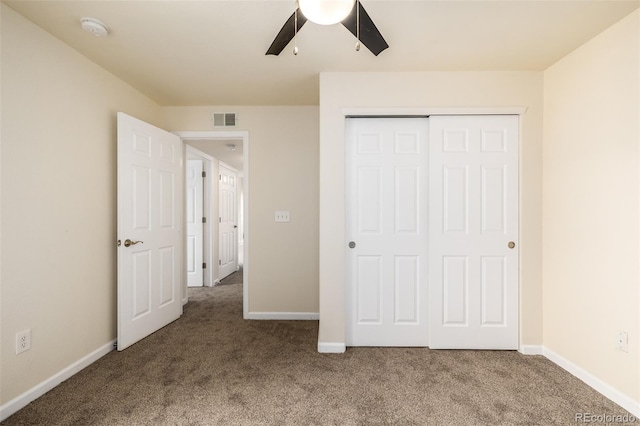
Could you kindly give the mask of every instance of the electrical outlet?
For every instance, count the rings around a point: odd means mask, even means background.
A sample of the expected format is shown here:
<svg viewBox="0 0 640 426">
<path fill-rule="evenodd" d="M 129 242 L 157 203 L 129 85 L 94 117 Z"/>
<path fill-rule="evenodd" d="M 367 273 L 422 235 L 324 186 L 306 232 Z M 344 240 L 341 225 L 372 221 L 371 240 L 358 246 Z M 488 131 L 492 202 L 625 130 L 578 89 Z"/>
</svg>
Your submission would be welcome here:
<svg viewBox="0 0 640 426">
<path fill-rule="evenodd" d="M 24 331 L 23 331 L 16 334 L 16 354 L 24 352 L 31 348 L 31 330 L 29 329 Z"/>
<path fill-rule="evenodd" d="M 617 349 L 624 352 L 628 352 L 628 334 L 625 332 L 619 332 L 616 337 L 616 349 Z"/>
<path fill-rule="evenodd" d="M 286 222 L 290 222 L 290 215 L 289 211 L 276 211 L 275 214 L 275 222 L 279 222 L 283 223 Z"/>
</svg>

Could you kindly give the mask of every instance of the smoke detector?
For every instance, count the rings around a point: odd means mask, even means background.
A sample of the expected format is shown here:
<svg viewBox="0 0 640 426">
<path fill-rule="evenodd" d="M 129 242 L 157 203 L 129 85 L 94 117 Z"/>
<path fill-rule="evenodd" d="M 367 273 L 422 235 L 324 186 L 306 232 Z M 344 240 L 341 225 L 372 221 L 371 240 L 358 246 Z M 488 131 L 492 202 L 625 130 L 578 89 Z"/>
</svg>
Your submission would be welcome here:
<svg viewBox="0 0 640 426">
<path fill-rule="evenodd" d="M 87 17 L 81 18 L 81 23 L 82 29 L 88 32 L 97 37 L 105 37 L 108 35 L 109 31 L 105 24 L 98 20 L 93 18 Z"/>
</svg>

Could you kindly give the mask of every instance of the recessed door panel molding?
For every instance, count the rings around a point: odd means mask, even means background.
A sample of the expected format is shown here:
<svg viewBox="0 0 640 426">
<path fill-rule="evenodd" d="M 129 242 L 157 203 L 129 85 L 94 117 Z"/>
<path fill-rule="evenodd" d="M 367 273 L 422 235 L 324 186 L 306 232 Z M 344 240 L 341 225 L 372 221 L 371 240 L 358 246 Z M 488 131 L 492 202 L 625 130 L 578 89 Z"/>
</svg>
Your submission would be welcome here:
<svg viewBox="0 0 640 426">
<path fill-rule="evenodd" d="M 132 167 L 132 179 L 133 183 L 132 188 L 132 200 L 131 205 L 133 209 L 133 228 L 137 230 L 146 230 L 150 229 L 150 203 L 151 199 L 150 194 L 150 185 L 151 173 L 149 167 L 137 166 Z"/>
<path fill-rule="evenodd" d="M 502 153 L 506 152 L 507 146 L 507 131 L 504 129 L 498 129 L 494 130 L 490 129 L 483 129 L 481 133 L 481 152 L 486 153 Z"/>
<path fill-rule="evenodd" d="M 419 320 L 419 301 L 421 296 L 426 296 L 420 294 L 420 287 L 419 268 L 420 260 L 418 256 L 395 256 L 395 278 L 394 282 L 395 286 L 395 324 L 418 324 Z"/>
<path fill-rule="evenodd" d="M 179 283 L 174 282 L 174 277 L 176 277 L 174 260 L 175 258 L 175 254 L 174 247 L 164 247 L 159 249 L 159 261 L 160 263 L 159 268 L 161 272 L 159 277 L 160 282 L 158 298 L 159 296 L 159 307 L 161 308 L 175 301 L 176 297 L 175 289 L 179 287 Z"/>
<path fill-rule="evenodd" d="M 493 232 L 506 234 L 506 220 L 507 208 L 506 203 L 507 199 L 506 194 L 507 179 L 506 166 L 481 166 L 482 205 L 481 209 L 482 213 L 482 233 Z"/>
<path fill-rule="evenodd" d="M 419 154 L 420 150 L 420 146 L 419 139 L 420 141 L 419 133 L 415 132 L 396 132 L 395 136 L 395 140 L 394 149 L 395 154 Z"/>
<path fill-rule="evenodd" d="M 175 160 L 177 147 L 170 141 L 164 140 L 159 142 L 160 156 L 161 160 L 166 163 L 173 164 Z"/>
<path fill-rule="evenodd" d="M 467 153 L 469 148 L 469 134 L 467 129 L 445 128 L 447 129 L 442 129 L 441 136 L 441 140 L 438 142 L 443 146 L 442 152 L 449 153 Z"/>
<path fill-rule="evenodd" d="M 430 118 L 429 169 L 430 220 L 429 225 L 429 343 L 430 348 L 469 349 L 518 349 L 518 315 L 519 295 L 518 272 L 518 115 L 479 115 L 475 116 L 435 116 Z"/>
<path fill-rule="evenodd" d="M 442 322 L 444 326 L 464 326 L 468 325 L 469 301 L 468 264 L 468 260 L 467 256 L 443 256 L 442 261 L 443 277 L 441 285 L 442 287 L 442 299 L 443 315 Z M 438 285 L 434 282 L 433 285 Z"/>
<path fill-rule="evenodd" d="M 132 319 L 136 319 L 150 312 L 151 304 L 151 262 L 149 250 L 145 250 L 132 254 L 133 282 L 133 310 Z"/>
<path fill-rule="evenodd" d="M 133 154 L 139 155 L 144 157 L 151 158 L 151 140 L 150 136 L 145 134 L 139 133 L 134 130 L 132 135 L 131 135 Z"/>
<path fill-rule="evenodd" d="M 358 135 L 357 146 L 357 151 L 359 155 L 377 155 L 382 154 L 382 149 L 381 138 L 382 136 L 378 133 L 361 133 Z"/>
<path fill-rule="evenodd" d="M 195 223 L 196 219 L 196 213 L 197 209 L 195 205 L 197 196 L 195 185 L 191 187 L 187 187 L 186 192 L 186 206 L 185 211 L 186 219 L 187 223 Z M 187 180 L 193 180 L 193 177 L 188 174 L 187 176 Z"/>
<path fill-rule="evenodd" d="M 507 312 L 506 299 L 507 290 L 506 285 L 507 269 L 505 256 L 481 256 L 481 263 L 482 311 L 482 326 L 507 326 L 506 322 L 505 313 Z"/>
<path fill-rule="evenodd" d="M 381 297 L 382 271 L 381 256 L 359 256 L 357 260 L 357 320 L 358 324 L 380 324 L 381 320 Z"/>
<path fill-rule="evenodd" d="M 358 222 L 357 229 L 362 233 L 370 233 L 379 234 L 382 230 L 381 226 L 382 216 L 381 218 L 382 211 L 381 206 L 382 200 L 381 167 L 358 167 L 357 180 L 358 204 L 357 208 Z"/>
<path fill-rule="evenodd" d="M 395 233 L 408 233 L 417 234 L 420 213 L 418 199 L 419 201 L 420 183 L 420 171 L 418 167 L 400 167 L 395 169 Z"/>
<path fill-rule="evenodd" d="M 468 167 L 464 166 L 443 166 L 443 189 L 442 187 L 443 200 L 442 205 L 444 210 L 443 215 L 444 219 L 443 224 L 445 233 L 467 233 L 468 221 L 468 190 L 469 186 L 468 181 Z"/>
<path fill-rule="evenodd" d="M 175 227 L 174 214 L 174 206 L 176 202 L 173 189 L 175 186 L 175 178 L 172 172 L 168 171 L 160 171 L 160 191 L 159 195 L 160 199 L 160 227 L 172 229 Z"/>
<path fill-rule="evenodd" d="M 348 307 L 347 346 L 427 346 L 427 240 L 428 218 L 427 145 L 428 123 L 426 118 L 368 119 L 347 119 L 346 149 L 347 217 L 347 239 L 344 243 L 347 257 Z"/>
</svg>

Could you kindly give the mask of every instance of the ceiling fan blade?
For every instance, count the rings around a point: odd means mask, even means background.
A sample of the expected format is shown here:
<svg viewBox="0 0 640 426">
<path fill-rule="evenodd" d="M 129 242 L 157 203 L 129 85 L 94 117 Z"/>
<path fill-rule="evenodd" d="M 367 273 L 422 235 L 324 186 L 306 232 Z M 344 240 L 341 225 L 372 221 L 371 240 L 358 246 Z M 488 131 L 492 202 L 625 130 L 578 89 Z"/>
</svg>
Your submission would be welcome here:
<svg viewBox="0 0 640 426">
<path fill-rule="evenodd" d="M 360 20 L 360 42 L 364 45 L 376 56 L 389 47 L 389 46 L 366 11 L 361 3 L 359 4 Z M 356 16 L 358 5 L 356 5 L 351 12 L 341 23 L 355 36 L 357 36 L 356 25 L 357 27 L 357 16 Z"/>
<path fill-rule="evenodd" d="M 307 22 L 307 18 L 301 13 L 299 7 L 285 23 L 277 35 L 265 55 L 279 55 L 295 36 L 294 25 L 296 12 L 297 14 L 297 31 L 300 31 L 301 27 Z"/>
</svg>

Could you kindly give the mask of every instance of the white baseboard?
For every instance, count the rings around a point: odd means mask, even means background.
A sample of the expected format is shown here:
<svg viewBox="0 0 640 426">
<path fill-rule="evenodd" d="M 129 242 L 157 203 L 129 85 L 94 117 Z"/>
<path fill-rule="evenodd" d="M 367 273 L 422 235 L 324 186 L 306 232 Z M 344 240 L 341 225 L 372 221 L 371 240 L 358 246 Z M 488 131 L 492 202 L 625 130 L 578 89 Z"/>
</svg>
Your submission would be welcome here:
<svg viewBox="0 0 640 426">
<path fill-rule="evenodd" d="M 0 407 L 0 422 L 4 420 L 47 392 L 110 352 L 114 349 L 115 340 L 113 340 L 65 368 L 49 378 Z"/>
<path fill-rule="evenodd" d="M 565 358 L 545 347 L 542 347 L 544 356 L 565 370 L 581 380 L 591 387 L 629 412 L 637 418 L 640 418 L 640 402 L 634 400 L 611 386 L 582 368 Z"/>
<path fill-rule="evenodd" d="M 518 351 L 524 355 L 543 355 L 543 351 L 544 349 L 542 345 L 521 345 Z"/>
<path fill-rule="evenodd" d="M 309 312 L 248 312 L 244 319 L 253 320 L 319 320 L 319 313 Z"/>
<path fill-rule="evenodd" d="M 318 342 L 318 353 L 344 353 L 346 350 L 346 343 L 322 342 Z"/>
</svg>

